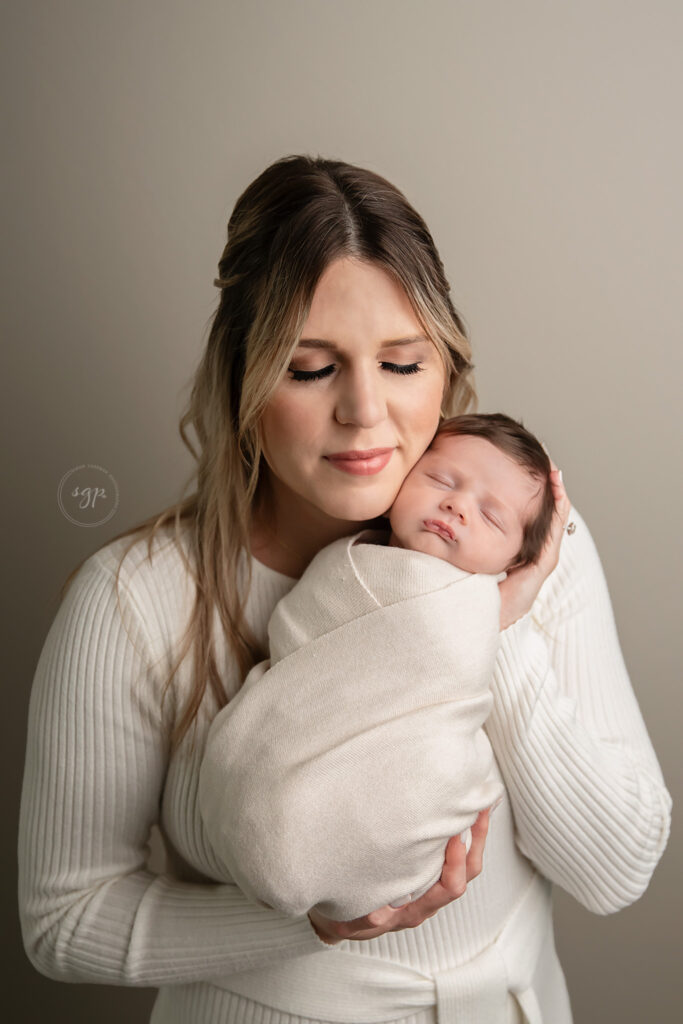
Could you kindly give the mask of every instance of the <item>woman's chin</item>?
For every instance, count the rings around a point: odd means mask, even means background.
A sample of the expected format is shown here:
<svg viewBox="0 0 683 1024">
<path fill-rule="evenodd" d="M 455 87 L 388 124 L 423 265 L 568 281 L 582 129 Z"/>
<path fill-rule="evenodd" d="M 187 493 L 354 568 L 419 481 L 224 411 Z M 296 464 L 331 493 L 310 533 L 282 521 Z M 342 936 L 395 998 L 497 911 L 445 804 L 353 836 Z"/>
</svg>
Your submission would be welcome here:
<svg viewBox="0 0 683 1024">
<path fill-rule="evenodd" d="M 389 506 L 384 502 L 355 502 L 341 503 L 333 509 L 325 508 L 326 512 L 335 518 L 360 525 L 371 523 L 379 529 L 388 524 L 386 517 Z"/>
<path fill-rule="evenodd" d="M 368 488 L 364 494 L 360 489 L 354 493 L 344 493 L 344 489 L 328 489 L 319 497 L 323 500 L 316 502 L 319 509 L 332 518 L 358 523 L 364 523 L 387 515 L 395 497 L 393 489 L 379 488 L 372 491 Z"/>
</svg>

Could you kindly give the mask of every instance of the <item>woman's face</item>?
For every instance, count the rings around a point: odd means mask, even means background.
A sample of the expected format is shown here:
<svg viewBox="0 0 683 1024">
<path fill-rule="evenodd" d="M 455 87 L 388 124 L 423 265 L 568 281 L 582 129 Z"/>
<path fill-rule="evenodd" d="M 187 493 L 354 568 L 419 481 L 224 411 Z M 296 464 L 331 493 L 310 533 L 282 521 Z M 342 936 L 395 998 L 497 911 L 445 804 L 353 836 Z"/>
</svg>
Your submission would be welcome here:
<svg viewBox="0 0 683 1024">
<path fill-rule="evenodd" d="M 277 515 L 309 517 L 314 510 L 330 518 L 356 522 L 370 520 L 385 513 L 392 504 L 405 477 L 428 446 L 438 426 L 446 374 L 436 346 L 425 337 L 404 290 L 379 266 L 344 257 L 328 265 L 316 288 L 310 311 L 286 375 L 267 404 L 261 421 L 263 450 L 275 496 Z"/>
</svg>

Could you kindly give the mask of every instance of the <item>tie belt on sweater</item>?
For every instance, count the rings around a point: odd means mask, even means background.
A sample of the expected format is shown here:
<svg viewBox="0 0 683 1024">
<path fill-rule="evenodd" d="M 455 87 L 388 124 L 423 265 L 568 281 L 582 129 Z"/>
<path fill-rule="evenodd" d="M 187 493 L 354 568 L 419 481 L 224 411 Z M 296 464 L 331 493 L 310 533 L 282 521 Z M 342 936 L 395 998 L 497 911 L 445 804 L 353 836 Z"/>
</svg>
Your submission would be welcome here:
<svg viewBox="0 0 683 1024">
<path fill-rule="evenodd" d="M 438 1024 L 508 1024 L 510 992 L 515 997 L 528 1024 L 543 1024 L 532 983 L 535 968 L 551 925 L 551 885 L 536 873 L 495 941 L 467 963 L 430 976 L 396 962 L 335 949 L 276 963 L 271 967 L 243 972 L 211 980 L 213 984 L 281 1011 L 335 1024 L 382 1024 L 436 1006 Z"/>
</svg>

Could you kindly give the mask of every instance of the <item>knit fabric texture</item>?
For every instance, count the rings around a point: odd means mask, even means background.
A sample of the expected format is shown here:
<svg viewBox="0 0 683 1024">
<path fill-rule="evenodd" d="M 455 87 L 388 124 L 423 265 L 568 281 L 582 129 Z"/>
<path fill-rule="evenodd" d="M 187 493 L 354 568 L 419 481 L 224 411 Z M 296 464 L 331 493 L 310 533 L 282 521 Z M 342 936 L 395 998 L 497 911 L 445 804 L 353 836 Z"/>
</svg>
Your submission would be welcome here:
<svg viewBox="0 0 683 1024">
<path fill-rule="evenodd" d="M 268 627 L 270 659 L 251 671 L 238 695 L 216 716 L 210 730 L 200 776 L 199 799 L 205 831 L 229 878 L 259 903 L 295 916 L 314 908 L 336 920 L 350 920 L 390 903 L 418 897 L 441 877 L 448 838 L 465 832 L 483 808 L 490 807 L 503 791 L 492 771 L 493 755 L 482 726 L 492 705 L 490 686 L 498 645 L 500 597 L 496 576 L 469 574 L 434 556 L 384 545 L 368 531 L 334 542 L 315 557 L 297 584 L 276 606 Z"/>
<path fill-rule="evenodd" d="M 18 844 L 20 916 L 25 950 L 37 971 L 62 981 L 159 987 L 153 1024 L 192 1019 L 193 1024 L 306 1023 L 284 1009 L 274 1010 L 216 987 L 214 980 L 246 970 L 268 970 L 289 960 L 305 964 L 313 980 L 321 962 L 336 958 L 340 985 L 353 986 L 357 957 L 400 963 L 427 977 L 467 963 L 494 941 L 535 870 L 562 887 L 592 912 L 606 914 L 632 903 L 643 894 L 668 838 L 671 803 L 624 665 L 599 556 L 583 519 L 572 509 L 577 532 L 563 539 L 558 566 L 545 582 L 530 613 L 502 633 L 492 681 L 493 705 L 485 726 L 506 796 L 492 817 L 482 871 L 463 894 L 418 927 L 329 947 L 318 938 L 307 916 L 291 916 L 256 905 L 234 884 L 226 881 L 205 834 L 196 796 L 207 733 L 219 709 L 207 693 L 194 728 L 170 757 L 169 732 L 191 689 L 191 658 L 182 663 L 163 702 L 164 686 L 192 609 L 196 589 L 171 535 L 158 539 L 150 563 L 145 542 L 137 542 L 124 561 L 117 593 L 114 574 L 128 539 L 111 542 L 85 561 L 54 616 L 37 663 L 30 698 Z M 296 582 L 254 561 L 246 618 L 263 643 L 274 606 Z M 547 1024 L 566 995 L 551 940 L 538 1000 Z M 216 618 L 216 658 L 229 697 L 238 693 L 241 680 Z M 157 825 L 166 849 L 166 869 L 159 875 L 148 866 L 150 833 Z M 433 1024 L 433 1012 L 406 1009 L 411 1024 Z M 336 954 L 354 951 L 348 963 Z"/>
</svg>

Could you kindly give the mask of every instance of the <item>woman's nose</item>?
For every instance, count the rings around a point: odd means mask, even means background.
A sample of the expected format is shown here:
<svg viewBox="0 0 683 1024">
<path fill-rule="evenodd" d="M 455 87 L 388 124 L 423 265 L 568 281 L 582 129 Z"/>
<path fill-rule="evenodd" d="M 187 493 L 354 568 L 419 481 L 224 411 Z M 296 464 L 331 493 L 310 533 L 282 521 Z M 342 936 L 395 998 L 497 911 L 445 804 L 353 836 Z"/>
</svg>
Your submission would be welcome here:
<svg viewBox="0 0 683 1024">
<path fill-rule="evenodd" d="M 357 371 L 348 373 L 345 380 L 341 382 L 336 402 L 335 417 L 340 424 L 352 424 L 367 428 L 372 427 L 386 418 L 387 413 L 386 400 L 381 383 L 372 372 Z"/>
</svg>

